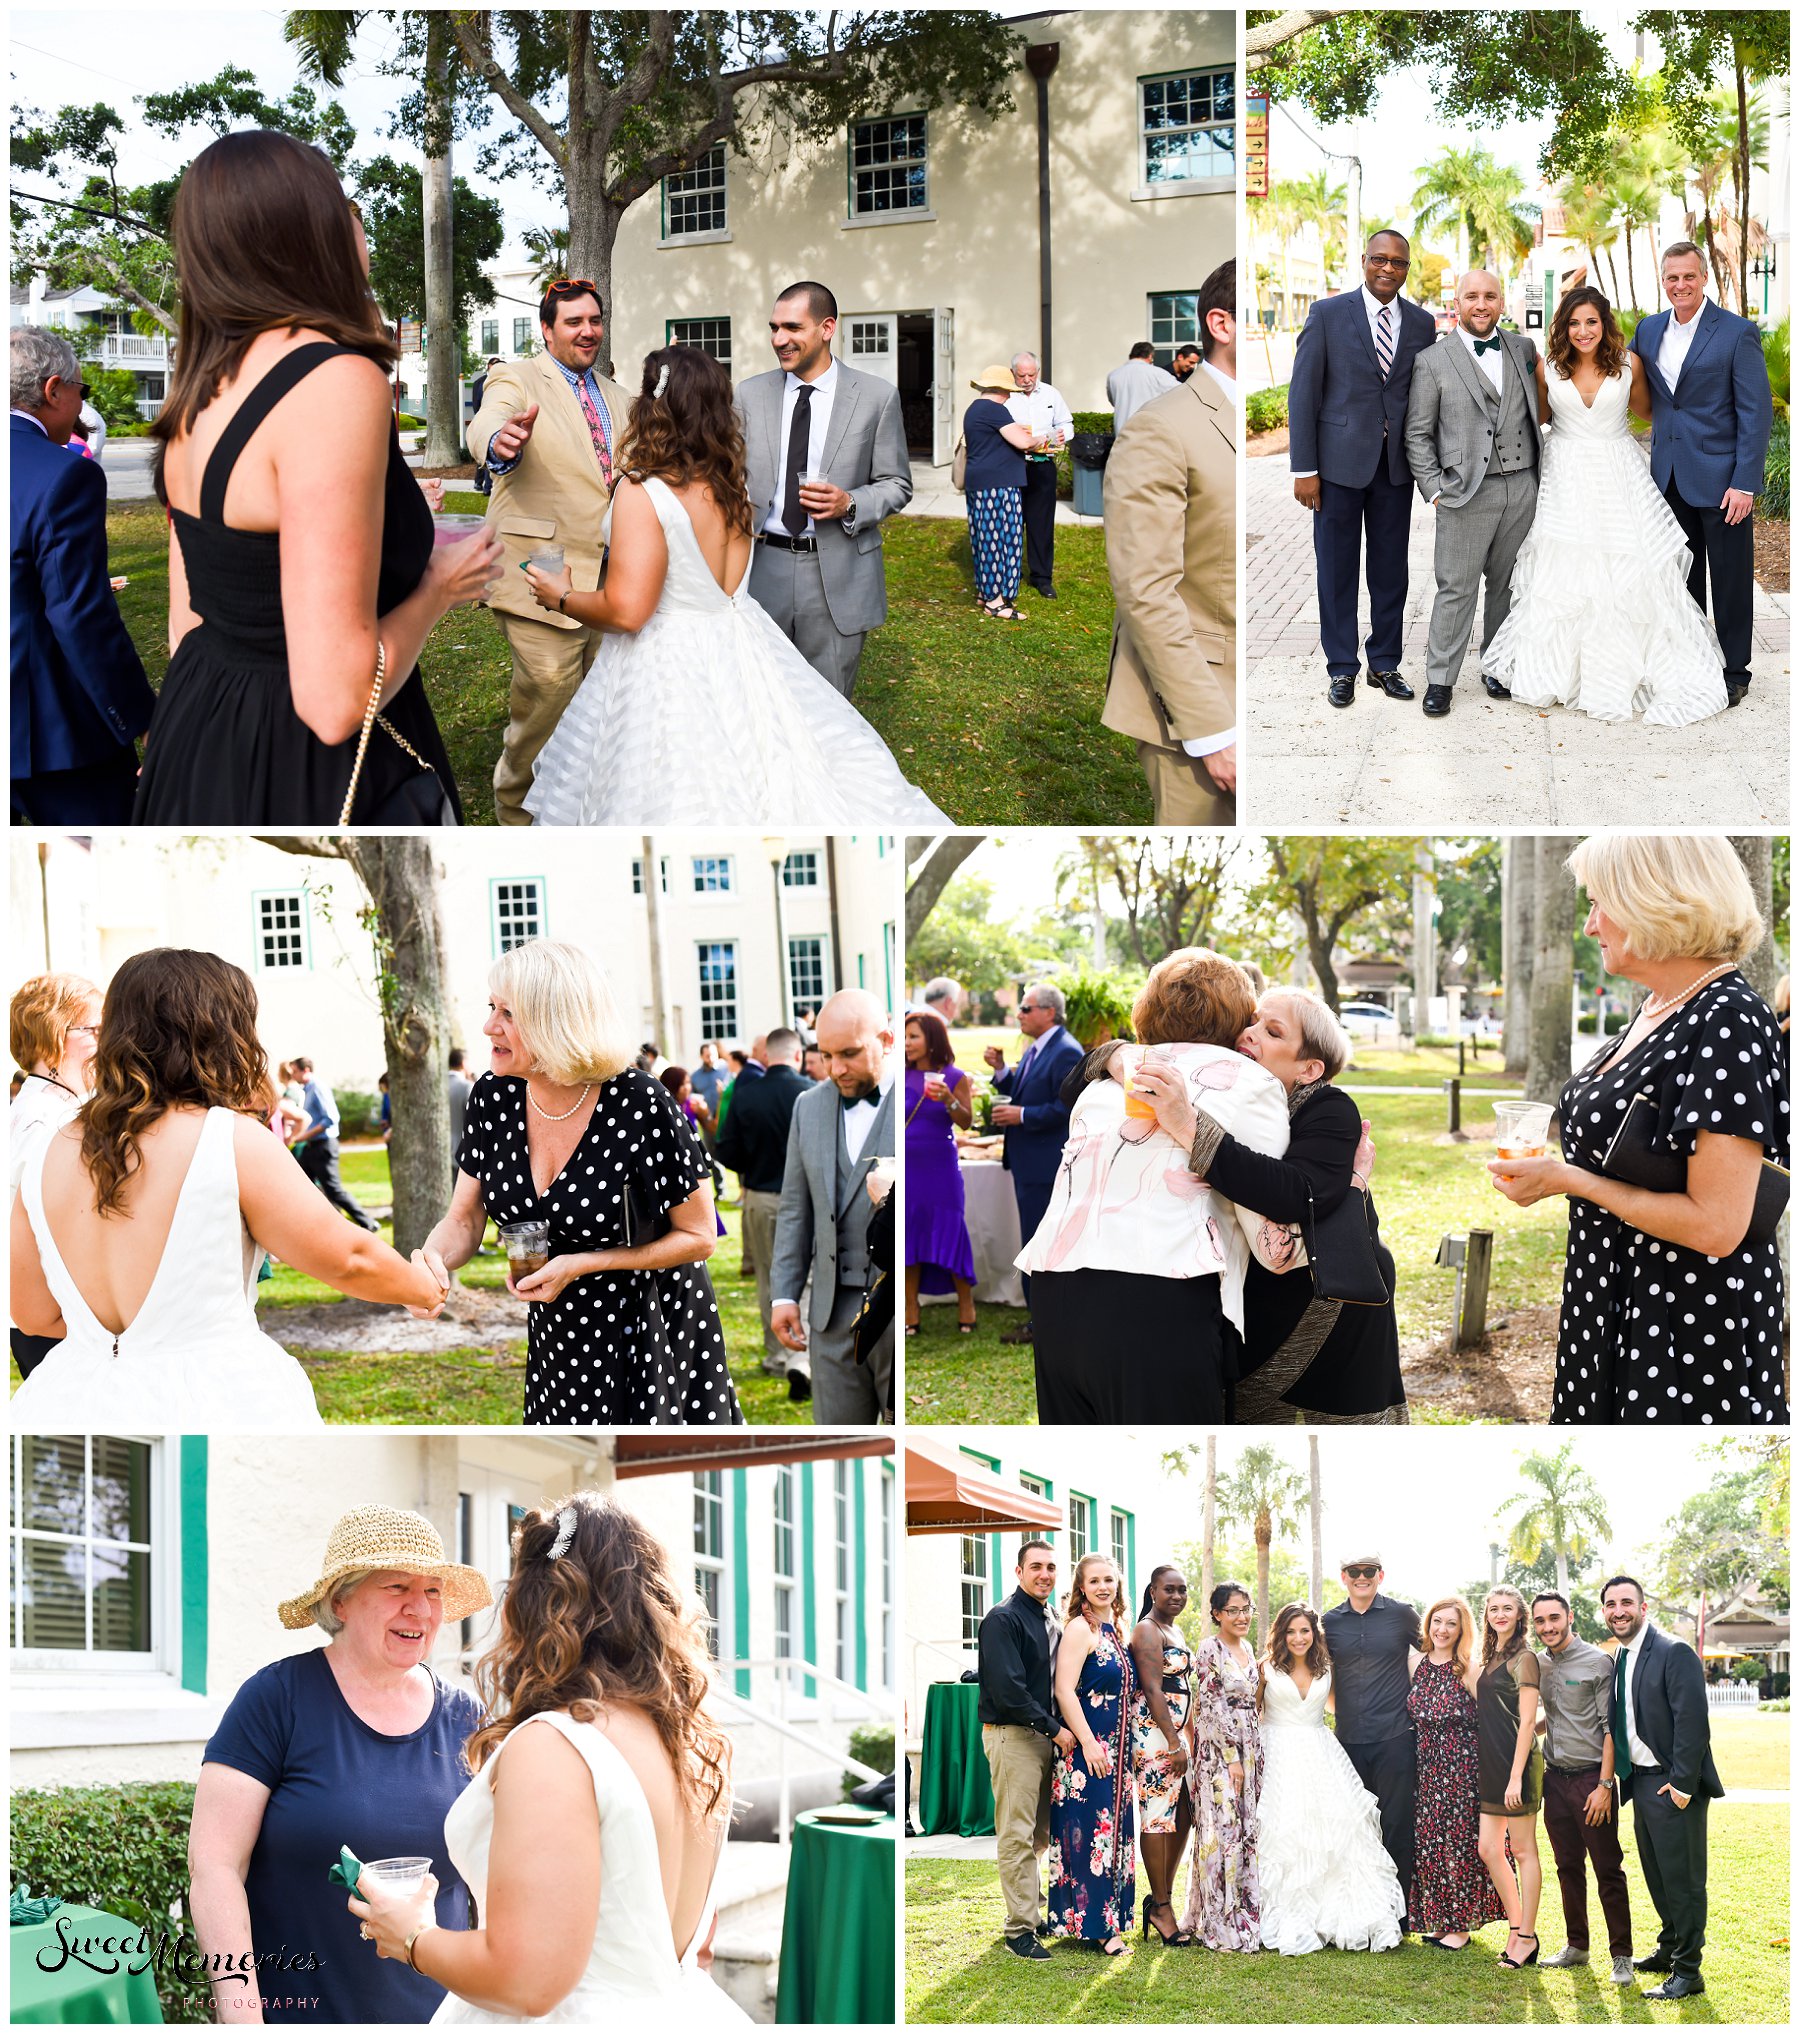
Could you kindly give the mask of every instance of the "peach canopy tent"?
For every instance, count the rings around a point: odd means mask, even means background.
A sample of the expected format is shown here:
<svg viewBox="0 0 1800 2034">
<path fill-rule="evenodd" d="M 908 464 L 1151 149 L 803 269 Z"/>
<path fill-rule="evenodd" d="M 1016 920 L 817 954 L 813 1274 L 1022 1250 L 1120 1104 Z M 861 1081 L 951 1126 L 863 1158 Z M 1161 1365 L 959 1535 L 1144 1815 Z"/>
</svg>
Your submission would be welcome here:
<svg viewBox="0 0 1800 2034">
<path fill-rule="evenodd" d="M 958 1461 L 909 1441 L 905 1451 L 906 1497 L 906 1529 L 909 1534 L 983 1533 L 1021 1528 L 1045 1531 L 1065 1528 L 1066 1522 L 1059 1507 L 1049 1499 L 1037 1497 L 976 1472 L 966 1460 Z"/>
</svg>

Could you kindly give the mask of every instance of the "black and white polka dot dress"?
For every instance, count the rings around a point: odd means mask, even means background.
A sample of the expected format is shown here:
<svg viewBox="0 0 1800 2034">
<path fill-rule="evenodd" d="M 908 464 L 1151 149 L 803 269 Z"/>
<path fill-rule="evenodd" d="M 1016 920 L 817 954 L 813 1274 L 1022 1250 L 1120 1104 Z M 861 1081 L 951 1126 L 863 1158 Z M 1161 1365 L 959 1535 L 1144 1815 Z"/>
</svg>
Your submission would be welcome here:
<svg viewBox="0 0 1800 2034">
<path fill-rule="evenodd" d="M 1585 1199 L 1572 1198 L 1552 1422 L 1783 1424 L 1788 1418 L 1784 1387 L 1782 1270 L 1775 1240 L 1720 1259 L 1652 1238 Z M 1757 1141 L 1767 1157 L 1786 1163 L 1788 1108 L 1777 1023 L 1768 1007 L 1736 970 L 1705 989 L 1633 1047 L 1573 1076 L 1561 1098 L 1563 1154 L 1570 1163 L 1596 1172 L 1633 1096 L 1648 1089 L 1657 1101 L 1659 1146 L 1692 1155 L 1701 1129 Z"/>
<path fill-rule="evenodd" d="M 703 1266 L 694 1263 L 661 1270 L 590 1274 L 572 1282 L 555 1300 L 529 1307 L 525 1423 L 589 1425 L 744 1424 L 728 1371 L 716 1301 Z M 480 1181 L 487 1213 L 500 1224 L 533 1218 L 549 1220 L 551 1255 L 622 1247 L 625 1241 L 625 1189 L 631 1184 L 636 1220 L 646 1225 L 683 1201 L 708 1178 L 704 1155 L 666 1087 L 631 1067 L 602 1085 L 586 1132 L 541 1201 L 529 1168 L 525 1080 L 484 1074 L 470 1092 L 458 1166 Z"/>
</svg>

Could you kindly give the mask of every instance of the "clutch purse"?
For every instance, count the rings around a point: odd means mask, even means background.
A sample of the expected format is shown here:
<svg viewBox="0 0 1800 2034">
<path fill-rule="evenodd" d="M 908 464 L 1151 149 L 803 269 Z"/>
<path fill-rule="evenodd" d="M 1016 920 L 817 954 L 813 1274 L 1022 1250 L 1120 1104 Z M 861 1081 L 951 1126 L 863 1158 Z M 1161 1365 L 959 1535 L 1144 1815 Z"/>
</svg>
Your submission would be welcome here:
<svg viewBox="0 0 1800 2034">
<path fill-rule="evenodd" d="M 1634 1094 L 1598 1168 L 1604 1176 L 1654 1192 L 1682 1192 L 1686 1189 L 1688 1162 L 1684 1155 L 1661 1148 L 1656 1141 L 1657 1111 L 1655 1096 L 1647 1089 Z M 1789 1171 L 1765 1157 L 1761 1160 L 1755 1201 L 1746 1235 L 1735 1248 L 1760 1246 L 1772 1239 L 1790 1197 Z"/>
<path fill-rule="evenodd" d="M 1320 1217 L 1309 1187 L 1307 1214 L 1301 1225 L 1316 1297 L 1346 1305 L 1388 1306 L 1393 1296 L 1383 1277 L 1369 1220 L 1369 1196 L 1354 1186 L 1334 1210 Z"/>
</svg>

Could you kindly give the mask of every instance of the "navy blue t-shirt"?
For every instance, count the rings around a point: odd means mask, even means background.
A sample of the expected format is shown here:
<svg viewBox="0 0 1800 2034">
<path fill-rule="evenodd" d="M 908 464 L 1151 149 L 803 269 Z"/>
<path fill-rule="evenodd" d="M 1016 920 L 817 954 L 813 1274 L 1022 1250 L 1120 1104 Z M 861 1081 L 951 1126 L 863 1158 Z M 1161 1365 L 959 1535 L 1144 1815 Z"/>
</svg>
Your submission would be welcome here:
<svg viewBox="0 0 1800 2034">
<path fill-rule="evenodd" d="M 344 1844 L 362 1861 L 398 1856 L 429 1855 L 440 1889 L 435 1909 L 441 1927 L 468 1927 L 468 1892 L 447 1858 L 444 1819 L 469 1780 L 462 1749 L 482 1717 L 475 1697 L 439 1682 L 431 1717 L 412 1734 L 390 1737 L 367 1726 L 346 1704 L 322 1647 L 271 1663 L 243 1683 L 206 1748 L 203 1760 L 238 1769 L 271 1789 L 245 1881 L 254 1946 L 258 1958 L 265 2021 L 414 2022 L 430 2020 L 445 1991 L 400 1961 L 383 1959 L 360 1936 L 344 1890 L 327 1878 Z"/>
<path fill-rule="evenodd" d="M 979 395 L 968 407 L 963 422 L 966 456 L 965 492 L 1008 488 L 1022 490 L 1026 483 L 1026 461 L 1025 452 L 1003 440 L 999 432 L 1016 422 L 1004 404 Z"/>
</svg>

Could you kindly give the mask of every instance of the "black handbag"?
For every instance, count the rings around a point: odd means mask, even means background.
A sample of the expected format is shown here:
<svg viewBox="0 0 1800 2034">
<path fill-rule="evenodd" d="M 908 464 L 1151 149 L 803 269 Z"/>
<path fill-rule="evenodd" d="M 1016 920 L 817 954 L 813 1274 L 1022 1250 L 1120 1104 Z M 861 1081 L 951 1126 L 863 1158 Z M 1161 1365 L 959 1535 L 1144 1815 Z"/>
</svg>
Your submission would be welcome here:
<svg viewBox="0 0 1800 2034">
<path fill-rule="evenodd" d="M 1662 1148 L 1657 1141 L 1657 1103 L 1652 1091 L 1644 1088 L 1634 1095 L 1598 1167 L 1603 1176 L 1656 1193 L 1678 1193 L 1686 1190 L 1688 1161 L 1685 1155 Z M 1789 1200 L 1790 1182 L 1788 1170 L 1765 1157 L 1761 1159 L 1755 1200 L 1747 1233 L 1735 1248 L 1757 1247 L 1771 1240 Z"/>
<path fill-rule="evenodd" d="M 1324 1216 L 1320 1216 L 1309 1184 L 1307 1214 L 1300 1225 L 1316 1297 L 1349 1305 L 1386 1307 L 1394 1298 L 1384 1279 L 1369 1218 L 1369 1195 L 1354 1186 L 1338 1205 Z"/>
</svg>

